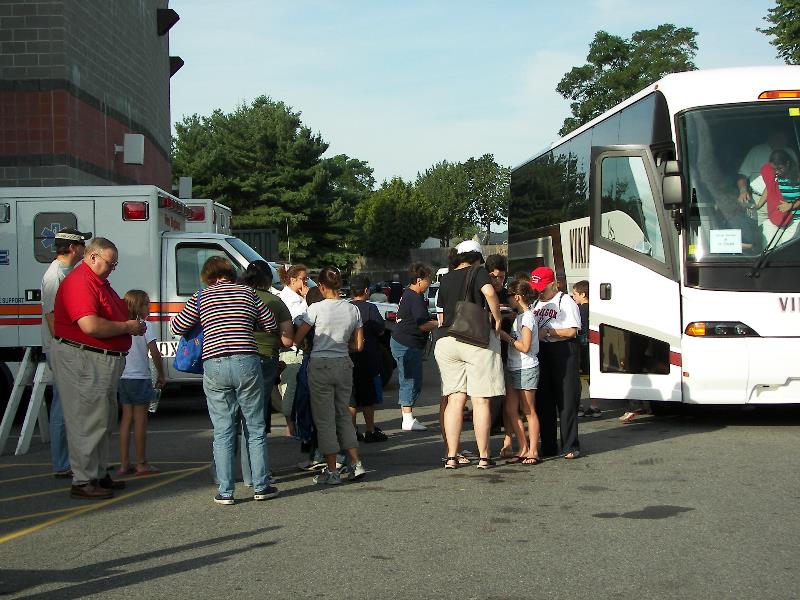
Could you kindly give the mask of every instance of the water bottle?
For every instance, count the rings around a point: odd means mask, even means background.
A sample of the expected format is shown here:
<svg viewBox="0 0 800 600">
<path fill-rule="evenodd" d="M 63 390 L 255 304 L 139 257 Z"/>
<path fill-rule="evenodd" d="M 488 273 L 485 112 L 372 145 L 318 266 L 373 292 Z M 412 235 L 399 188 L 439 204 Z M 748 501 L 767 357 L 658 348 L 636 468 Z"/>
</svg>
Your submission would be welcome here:
<svg viewBox="0 0 800 600">
<path fill-rule="evenodd" d="M 162 389 L 154 389 L 154 394 L 152 399 L 149 405 L 148 412 L 152 414 L 156 413 L 159 403 L 161 395 Z"/>
</svg>

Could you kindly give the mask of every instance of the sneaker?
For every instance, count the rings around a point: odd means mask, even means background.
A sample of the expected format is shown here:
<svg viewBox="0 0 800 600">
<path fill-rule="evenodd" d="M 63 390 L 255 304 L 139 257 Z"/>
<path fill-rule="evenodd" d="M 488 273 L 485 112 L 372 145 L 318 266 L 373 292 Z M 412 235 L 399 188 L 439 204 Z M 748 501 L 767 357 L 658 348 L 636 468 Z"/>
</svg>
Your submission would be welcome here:
<svg viewBox="0 0 800 600">
<path fill-rule="evenodd" d="M 270 485 L 266 488 L 262 490 L 254 492 L 253 500 L 258 501 L 267 500 L 279 496 L 279 490 L 275 487 Z"/>
<path fill-rule="evenodd" d="M 351 481 L 357 480 L 363 477 L 367 473 L 361 461 L 360 461 L 353 465 L 348 466 L 348 479 Z"/>
<path fill-rule="evenodd" d="M 340 485 L 342 482 L 340 475 L 338 471 L 329 471 L 326 467 L 320 474 L 315 476 L 313 480 L 315 484 L 326 485 Z"/>
<path fill-rule="evenodd" d="M 413 420 L 409 421 L 404 420 L 402 424 L 402 430 L 407 431 L 426 431 L 427 427 L 422 424 L 415 418 Z"/>
<path fill-rule="evenodd" d="M 357 441 L 361 442 L 365 441 L 365 434 L 362 434 L 360 431 L 356 430 L 356 433 Z"/>
<path fill-rule="evenodd" d="M 235 502 L 233 495 L 229 494 L 224 494 L 218 493 L 213 499 L 215 503 L 222 505 L 233 505 Z"/>
<path fill-rule="evenodd" d="M 315 455 L 312 459 L 301 462 L 297 464 L 298 469 L 306 471 L 312 471 L 319 470 L 325 467 L 326 463 L 324 459 Z"/>
<path fill-rule="evenodd" d="M 584 409 L 583 407 L 579 407 L 577 411 L 577 416 L 579 417 L 583 417 L 587 416 L 587 412 L 592 410 L 591 409 Z"/>
<path fill-rule="evenodd" d="M 345 455 L 341 453 L 337 453 L 336 458 L 336 469 L 338 470 L 342 468 L 343 466 L 347 464 L 347 459 Z"/>
<path fill-rule="evenodd" d="M 364 434 L 364 443 L 370 443 L 383 442 L 388 440 L 388 436 L 380 429 L 376 426 L 373 432 L 369 432 L 369 431 Z"/>
<path fill-rule="evenodd" d="M 590 407 L 584 411 L 584 417 L 598 418 L 602 416 L 602 412 L 603 411 L 598 408 Z"/>
</svg>

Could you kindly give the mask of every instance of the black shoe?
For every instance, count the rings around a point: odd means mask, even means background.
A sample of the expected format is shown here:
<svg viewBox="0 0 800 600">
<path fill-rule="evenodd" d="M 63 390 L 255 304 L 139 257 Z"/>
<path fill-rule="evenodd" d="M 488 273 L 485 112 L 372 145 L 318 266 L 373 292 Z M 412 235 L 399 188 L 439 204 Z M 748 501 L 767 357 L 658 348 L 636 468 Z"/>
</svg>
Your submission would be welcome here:
<svg viewBox="0 0 800 600">
<path fill-rule="evenodd" d="M 360 432 L 361 431 L 356 430 L 356 433 L 357 441 L 361 442 L 365 441 L 365 435 Z"/>
<path fill-rule="evenodd" d="M 53 474 L 55 478 L 60 479 L 71 479 L 73 476 L 73 472 L 70 468 L 62 471 L 55 471 Z"/>
<path fill-rule="evenodd" d="M 388 440 L 388 436 L 380 429 L 377 427 L 375 427 L 373 432 L 369 432 L 369 431 L 365 433 L 363 441 L 367 443 L 383 442 Z"/>
<path fill-rule="evenodd" d="M 70 495 L 72 498 L 83 499 L 108 499 L 113 497 L 113 492 L 109 489 L 104 489 L 91 483 L 71 486 Z"/>
<path fill-rule="evenodd" d="M 126 488 L 126 483 L 123 481 L 114 481 L 107 473 L 102 479 L 96 480 L 96 484 L 105 489 L 112 490 L 118 490 Z"/>
</svg>

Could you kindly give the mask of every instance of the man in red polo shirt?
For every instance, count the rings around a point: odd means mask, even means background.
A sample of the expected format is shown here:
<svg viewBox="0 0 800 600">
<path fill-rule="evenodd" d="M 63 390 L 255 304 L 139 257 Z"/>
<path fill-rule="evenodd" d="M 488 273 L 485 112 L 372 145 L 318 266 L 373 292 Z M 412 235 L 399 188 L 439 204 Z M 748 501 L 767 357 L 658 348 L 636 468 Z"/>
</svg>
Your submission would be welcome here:
<svg viewBox="0 0 800 600">
<path fill-rule="evenodd" d="M 128 319 L 127 305 L 111 287 L 107 278 L 117 265 L 118 253 L 114 243 L 99 237 L 92 240 L 85 251 L 84 260 L 66 276 L 57 292 L 54 309 L 55 335 L 51 350 L 55 380 L 60 393 L 67 433 L 70 462 L 73 472 L 73 482 L 70 493 L 73 498 L 111 498 L 114 490 L 124 488 L 124 482 L 111 480 L 106 471 L 108 460 L 110 434 L 117 415 L 117 385 L 125 364 L 125 356 L 131 345 L 131 335 L 142 335 L 146 329 L 143 322 Z"/>
</svg>

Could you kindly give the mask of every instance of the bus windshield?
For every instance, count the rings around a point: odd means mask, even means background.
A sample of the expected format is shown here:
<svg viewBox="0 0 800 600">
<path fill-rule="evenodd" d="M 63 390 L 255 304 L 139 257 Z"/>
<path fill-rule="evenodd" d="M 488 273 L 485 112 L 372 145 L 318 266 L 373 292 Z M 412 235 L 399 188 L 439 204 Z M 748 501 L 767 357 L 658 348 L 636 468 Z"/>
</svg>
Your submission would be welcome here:
<svg viewBox="0 0 800 600">
<path fill-rule="evenodd" d="M 800 100 L 697 109 L 686 112 L 677 117 L 683 167 L 687 189 L 687 207 L 686 258 L 691 263 L 753 263 L 766 250 L 770 254 L 769 266 L 800 264 L 800 210 L 791 210 L 792 199 L 800 200 L 800 172 L 797 165 L 800 152 Z"/>
</svg>

